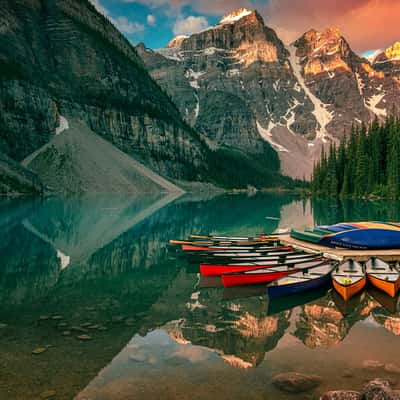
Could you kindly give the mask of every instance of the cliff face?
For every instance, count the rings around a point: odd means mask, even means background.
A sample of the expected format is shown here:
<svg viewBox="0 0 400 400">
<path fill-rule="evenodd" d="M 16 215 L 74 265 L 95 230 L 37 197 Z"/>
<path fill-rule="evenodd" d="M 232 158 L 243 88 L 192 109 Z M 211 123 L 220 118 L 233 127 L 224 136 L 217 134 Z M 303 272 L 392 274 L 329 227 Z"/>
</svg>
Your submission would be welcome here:
<svg viewBox="0 0 400 400">
<path fill-rule="evenodd" d="M 232 146 L 256 154 L 262 151 L 262 142 L 268 142 L 278 152 L 283 173 L 295 177 L 310 176 L 314 162 L 320 155 L 322 145 L 337 141 L 355 124 L 368 123 L 376 117 L 384 118 L 399 101 L 399 45 L 394 45 L 383 52 L 371 63 L 355 54 L 346 40 L 337 29 L 332 28 L 319 32 L 311 29 L 286 49 L 274 31 L 265 26 L 262 18 L 257 12 L 240 9 L 226 16 L 214 27 L 187 37 L 173 39 L 166 48 L 153 53 L 142 46 L 141 56 L 145 52 L 144 61 L 154 79 L 170 94 L 187 122 L 193 126 L 214 146 Z"/>
<path fill-rule="evenodd" d="M 302 135 L 307 132 L 307 127 L 317 124 L 310 112 L 307 118 L 299 117 L 295 126 L 293 114 L 307 115 L 307 109 L 311 109 L 312 105 L 298 88 L 288 60 L 288 52 L 273 30 L 265 26 L 262 18 L 256 11 L 238 10 L 241 12 L 227 15 L 214 27 L 186 38 L 171 41 L 167 48 L 159 50 L 157 54 L 140 47 L 139 52 L 154 79 L 171 95 L 187 122 L 194 126 L 214 147 L 230 146 L 252 154 L 264 154 L 271 145 L 278 151 L 287 150 L 262 137 L 262 129 L 268 127 L 270 123 L 279 121 Z M 173 70 L 179 71 L 179 79 L 174 75 Z M 187 88 L 183 93 L 182 87 Z"/>
<path fill-rule="evenodd" d="M 45 144 L 55 135 L 60 115 L 82 120 L 95 132 L 128 154 L 137 158 L 161 174 L 178 179 L 204 179 L 206 175 L 206 148 L 199 138 L 182 120 L 178 110 L 147 73 L 142 61 L 128 41 L 87 1 L 67 0 L 60 1 L 20 0 L 3 0 L 1 5 L 0 26 L 0 150 L 15 160 L 20 161 Z"/>
</svg>

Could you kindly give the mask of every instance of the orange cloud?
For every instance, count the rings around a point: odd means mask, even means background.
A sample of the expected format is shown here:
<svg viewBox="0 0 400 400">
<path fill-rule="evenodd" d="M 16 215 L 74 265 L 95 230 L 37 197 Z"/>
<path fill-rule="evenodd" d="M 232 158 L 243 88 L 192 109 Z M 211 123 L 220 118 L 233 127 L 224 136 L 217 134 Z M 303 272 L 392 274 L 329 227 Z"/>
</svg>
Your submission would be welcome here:
<svg viewBox="0 0 400 400">
<path fill-rule="evenodd" d="M 329 27 L 338 27 L 349 42 L 354 51 L 361 52 L 372 49 L 385 47 L 400 39 L 398 20 L 400 13 L 400 0 L 294 0 L 273 0 L 268 4 L 263 6 L 264 1 L 259 0 L 259 5 L 268 25 L 275 29 L 284 42 L 289 43 L 295 40 L 306 31 L 312 28 L 319 30 Z"/>
</svg>

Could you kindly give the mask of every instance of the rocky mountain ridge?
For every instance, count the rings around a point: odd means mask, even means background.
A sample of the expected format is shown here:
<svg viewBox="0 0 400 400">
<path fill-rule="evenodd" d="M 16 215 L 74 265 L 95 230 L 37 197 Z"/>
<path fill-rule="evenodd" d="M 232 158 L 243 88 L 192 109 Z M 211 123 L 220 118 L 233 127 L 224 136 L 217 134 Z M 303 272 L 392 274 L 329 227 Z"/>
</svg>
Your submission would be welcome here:
<svg viewBox="0 0 400 400">
<path fill-rule="evenodd" d="M 368 123 L 376 117 L 384 119 L 399 100 L 400 88 L 398 81 L 399 45 L 395 45 L 376 57 L 372 63 L 353 52 L 350 46 L 339 30 L 332 28 L 322 31 L 310 30 L 289 46 L 285 46 L 273 30 L 267 27 L 258 12 L 241 9 L 226 16 L 215 26 L 193 35 L 172 40 L 166 48 L 155 52 L 140 44 L 137 48 L 152 76 L 170 95 L 186 121 L 202 134 L 212 146 L 231 146 L 255 153 L 262 147 L 261 141 L 267 141 L 277 152 L 281 161 L 283 173 L 293 177 L 310 176 L 314 161 L 319 157 L 322 145 L 332 141 L 337 142 L 355 124 Z"/>
<path fill-rule="evenodd" d="M 117 148 L 162 176 L 177 181 L 196 181 L 226 184 L 230 181 L 229 171 L 234 163 L 243 163 L 248 170 L 240 183 L 232 181 L 230 185 L 246 186 L 246 183 L 255 184 L 255 175 L 260 186 L 268 186 L 279 174 L 279 160 L 269 146 L 265 146 L 271 153 L 262 170 L 256 171 L 241 154 L 229 155 L 219 173 L 214 166 L 225 158 L 215 149 L 209 147 L 204 139 L 183 120 L 177 107 L 147 72 L 143 61 L 129 41 L 88 1 L 68 0 L 3 0 L 0 22 L 0 151 L 15 162 L 21 162 L 49 143 L 56 135 L 61 120 L 78 121 Z M 47 155 L 44 165 L 54 156 L 59 164 L 70 155 L 58 147 L 57 154 Z M 46 181 L 54 181 L 57 177 L 50 177 L 46 174 Z"/>
</svg>

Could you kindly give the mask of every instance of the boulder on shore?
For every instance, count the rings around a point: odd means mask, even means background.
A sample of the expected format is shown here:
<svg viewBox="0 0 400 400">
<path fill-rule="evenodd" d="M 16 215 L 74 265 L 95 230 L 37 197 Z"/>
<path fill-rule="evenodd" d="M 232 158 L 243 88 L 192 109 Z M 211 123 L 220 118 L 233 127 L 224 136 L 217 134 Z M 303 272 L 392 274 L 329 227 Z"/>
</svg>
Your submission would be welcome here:
<svg viewBox="0 0 400 400">
<path fill-rule="evenodd" d="M 362 398 L 361 393 L 357 392 L 358 391 L 344 390 L 335 390 L 333 391 L 329 391 L 325 393 L 321 396 L 320 400 L 361 400 Z"/>
</svg>

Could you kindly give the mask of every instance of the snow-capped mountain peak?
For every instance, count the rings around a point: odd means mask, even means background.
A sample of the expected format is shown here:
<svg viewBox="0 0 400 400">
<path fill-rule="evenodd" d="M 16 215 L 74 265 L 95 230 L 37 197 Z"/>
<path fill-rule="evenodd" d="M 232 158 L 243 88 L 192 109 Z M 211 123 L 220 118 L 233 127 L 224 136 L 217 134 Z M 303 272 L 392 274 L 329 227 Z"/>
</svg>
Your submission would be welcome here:
<svg viewBox="0 0 400 400">
<path fill-rule="evenodd" d="M 190 36 L 184 35 L 179 35 L 175 37 L 167 44 L 166 48 L 179 48 L 184 40 L 188 38 Z"/>
<path fill-rule="evenodd" d="M 239 9 L 234 11 L 229 14 L 225 15 L 220 21 L 220 24 L 230 24 L 238 21 L 244 17 L 248 16 L 248 15 L 252 14 L 252 11 L 245 8 L 241 8 Z"/>
</svg>

